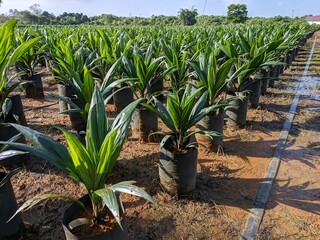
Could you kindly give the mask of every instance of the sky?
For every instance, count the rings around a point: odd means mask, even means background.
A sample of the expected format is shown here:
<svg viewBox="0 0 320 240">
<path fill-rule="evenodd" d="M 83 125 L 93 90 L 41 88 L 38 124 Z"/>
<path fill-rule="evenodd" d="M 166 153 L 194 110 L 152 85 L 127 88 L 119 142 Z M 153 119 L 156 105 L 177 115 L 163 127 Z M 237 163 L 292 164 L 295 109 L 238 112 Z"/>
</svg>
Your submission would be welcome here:
<svg viewBox="0 0 320 240">
<path fill-rule="evenodd" d="M 152 15 L 165 15 L 176 16 L 181 8 L 190 8 L 195 7 L 198 11 L 199 15 L 226 15 L 227 11 L 227 6 L 233 3 L 240 4 L 246 4 L 248 9 L 248 16 L 253 17 L 257 16 L 264 17 L 270 17 L 279 15 L 292 17 L 308 15 L 309 14 L 316 15 L 320 15 L 320 0 L 3 0 L 0 9 L 0 13 L 8 13 L 10 9 L 24 10 L 28 10 L 31 5 L 35 4 L 39 4 L 42 10 L 58 15 L 64 12 L 76 12 L 83 13 L 89 16 L 94 16 L 102 14 L 112 14 L 118 16 L 132 16 L 149 17 Z"/>
</svg>

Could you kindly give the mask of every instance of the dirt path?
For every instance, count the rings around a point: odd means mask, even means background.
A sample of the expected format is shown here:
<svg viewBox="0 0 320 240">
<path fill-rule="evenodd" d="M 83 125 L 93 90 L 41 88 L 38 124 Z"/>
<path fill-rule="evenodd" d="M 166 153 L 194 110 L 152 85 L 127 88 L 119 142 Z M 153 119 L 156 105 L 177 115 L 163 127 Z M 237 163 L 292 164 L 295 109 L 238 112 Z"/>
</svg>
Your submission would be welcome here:
<svg viewBox="0 0 320 240">
<path fill-rule="evenodd" d="M 317 33 L 316 49 L 313 57 L 311 63 L 307 78 L 304 82 L 304 90 L 300 99 L 297 111 L 290 133 L 287 144 L 281 160 L 279 171 L 268 202 L 267 207 L 257 239 L 320 239 L 320 90 L 320 34 Z M 299 67 L 297 61 L 292 68 Z M 302 77 L 297 74 L 297 78 Z"/>
</svg>

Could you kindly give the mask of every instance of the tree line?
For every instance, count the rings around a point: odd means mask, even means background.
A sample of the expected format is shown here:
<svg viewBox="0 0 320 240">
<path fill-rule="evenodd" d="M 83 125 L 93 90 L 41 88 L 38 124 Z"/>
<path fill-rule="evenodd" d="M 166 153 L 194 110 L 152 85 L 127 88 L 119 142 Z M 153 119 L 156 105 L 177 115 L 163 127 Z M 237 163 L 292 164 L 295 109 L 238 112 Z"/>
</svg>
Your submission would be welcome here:
<svg viewBox="0 0 320 240">
<path fill-rule="evenodd" d="M 41 9 L 39 4 L 34 4 L 27 10 L 19 11 L 16 9 L 10 9 L 8 14 L 0 14 L 0 22 L 4 22 L 11 18 L 15 18 L 19 19 L 21 24 L 57 25 L 76 25 L 80 24 L 103 25 L 121 26 L 126 25 L 148 26 L 149 25 L 164 25 L 169 26 L 190 25 L 207 26 L 221 24 L 252 22 L 256 23 L 259 22 L 272 21 L 270 22 L 279 21 L 283 21 L 288 22 L 295 20 L 304 21 L 304 17 L 294 19 L 287 17 L 278 16 L 271 18 L 262 18 L 258 17 L 252 18 L 248 18 L 247 6 L 244 4 L 232 4 L 228 6 L 227 16 L 199 15 L 197 9 L 192 8 L 190 9 L 180 9 L 177 16 L 153 15 L 150 17 L 121 17 L 110 14 L 104 14 L 97 16 L 89 17 L 82 13 L 71 13 L 65 12 L 57 16 Z"/>
</svg>

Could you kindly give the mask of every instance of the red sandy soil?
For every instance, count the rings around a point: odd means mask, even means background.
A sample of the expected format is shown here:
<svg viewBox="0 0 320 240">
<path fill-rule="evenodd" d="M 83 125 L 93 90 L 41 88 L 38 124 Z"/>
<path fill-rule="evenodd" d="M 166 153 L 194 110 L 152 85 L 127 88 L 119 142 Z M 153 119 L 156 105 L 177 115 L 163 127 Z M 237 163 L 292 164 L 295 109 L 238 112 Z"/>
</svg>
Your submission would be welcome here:
<svg viewBox="0 0 320 240">
<path fill-rule="evenodd" d="M 319 47 L 320 42 L 318 38 L 316 50 L 311 62 L 311 68 L 308 74 L 308 82 L 314 81 L 314 84 L 306 83 L 305 86 L 309 91 L 304 92 L 299 102 L 296 116 L 291 129 L 288 143 L 283 155 L 278 175 L 268 202 L 267 208 L 259 234 L 259 239 L 320 239 L 320 140 L 320 93 L 319 89 L 320 85 L 319 76 L 320 56 Z"/>
</svg>

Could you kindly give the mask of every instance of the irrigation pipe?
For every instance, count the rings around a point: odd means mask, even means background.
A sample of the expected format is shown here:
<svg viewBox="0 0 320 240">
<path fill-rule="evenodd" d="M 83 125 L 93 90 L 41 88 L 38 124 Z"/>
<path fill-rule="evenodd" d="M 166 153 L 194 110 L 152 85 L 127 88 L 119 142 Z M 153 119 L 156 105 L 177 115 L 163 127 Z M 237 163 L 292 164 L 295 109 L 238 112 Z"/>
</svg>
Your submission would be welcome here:
<svg viewBox="0 0 320 240">
<path fill-rule="evenodd" d="M 277 147 L 270 162 L 262 183 L 260 187 L 259 191 L 255 200 L 253 208 L 251 210 L 244 229 L 240 238 L 242 240 L 253 240 L 256 236 L 263 218 L 264 213 L 267 201 L 271 191 L 272 185 L 277 175 L 278 170 L 280 165 L 280 161 L 283 151 L 285 148 L 287 139 L 296 111 L 302 91 L 303 86 L 303 82 L 305 82 L 308 71 L 310 64 L 314 52 L 316 41 L 315 37 L 313 44 L 310 54 L 305 67 L 303 75 L 296 90 L 295 95 L 288 114 L 284 123 L 279 139 L 277 143 Z"/>
</svg>

